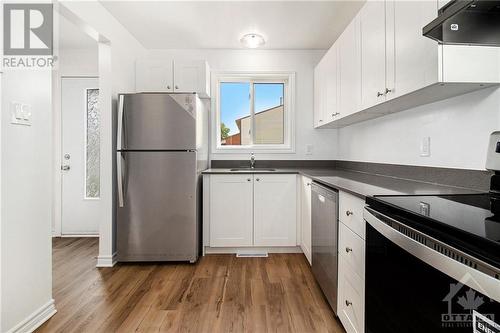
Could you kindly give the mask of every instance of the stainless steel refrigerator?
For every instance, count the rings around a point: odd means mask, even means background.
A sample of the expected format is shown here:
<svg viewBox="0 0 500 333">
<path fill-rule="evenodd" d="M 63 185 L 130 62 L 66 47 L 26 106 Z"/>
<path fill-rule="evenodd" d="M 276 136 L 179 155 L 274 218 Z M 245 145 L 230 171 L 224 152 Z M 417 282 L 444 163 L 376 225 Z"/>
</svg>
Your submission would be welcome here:
<svg viewBox="0 0 500 333">
<path fill-rule="evenodd" d="M 118 261 L 183 261 L 196 262 L 200 251 L 201 227 L 201 172 L 208 167 L 208 110 L 196 94 L 135 93 L 119 95 L 119 101 L 116 125 L 116 178 L 117 188 L 116 241 Z"/>
</svg>

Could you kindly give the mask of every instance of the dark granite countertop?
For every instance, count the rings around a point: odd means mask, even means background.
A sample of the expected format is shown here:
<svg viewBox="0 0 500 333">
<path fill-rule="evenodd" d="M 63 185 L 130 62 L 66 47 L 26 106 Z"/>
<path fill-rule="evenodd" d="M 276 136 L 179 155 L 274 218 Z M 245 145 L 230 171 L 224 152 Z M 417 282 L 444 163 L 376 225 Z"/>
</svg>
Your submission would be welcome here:
<svg viewBox="0 0 500 333">
<path fill-rule="evenodd" d="M 205 170 L 202 174 L 248 174 L 259 173 L 282 174 L 300 174 L 309 177 L 314 181 L 333 188 L 351 193 L 363 199 L 370 196 L 393 195 L 443 195 L 466 194 L 476 194 L 481 192 L 470 189 L 436 184 L 378 175 L 340 169 L 324 168 L 273 168 L 277 171 L 257 171 L 253 170 L 237 171 L 232 171 L 228 168 L 214 168 Z"/>
</svg>

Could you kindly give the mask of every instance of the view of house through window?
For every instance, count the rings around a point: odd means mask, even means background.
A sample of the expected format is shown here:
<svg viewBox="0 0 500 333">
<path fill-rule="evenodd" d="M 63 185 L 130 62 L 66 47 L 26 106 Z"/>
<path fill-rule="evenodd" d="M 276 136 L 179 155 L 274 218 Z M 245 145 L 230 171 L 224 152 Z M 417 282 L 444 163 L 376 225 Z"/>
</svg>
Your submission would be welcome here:
<svg viewBox="0 0 500 333">
<path fill-rule="evenodd" d="M 267 145 L 277 145 L 284 144 L 285 117 L 284 112 L 284 94 L 285 84 L 281 82 L 220 82 L 220 99 L 219 103 L 220 121 L 220 133 L 221 145 L 226 146 Z"/>
</svg>

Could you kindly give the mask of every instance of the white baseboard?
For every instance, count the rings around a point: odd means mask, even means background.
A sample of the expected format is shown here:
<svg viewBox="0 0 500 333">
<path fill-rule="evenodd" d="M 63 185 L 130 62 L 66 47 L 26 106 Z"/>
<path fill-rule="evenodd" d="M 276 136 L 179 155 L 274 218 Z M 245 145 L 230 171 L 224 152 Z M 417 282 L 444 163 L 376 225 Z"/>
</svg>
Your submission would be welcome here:
<svg viewBox="0 0 500 333">
<path fill-rule="evenodd" d="M 75 238 L 92 237 L 99 237 L 99 234 L 93 233 L 86 233 L 84 234 L 62 234 L 58 237 L 69 238 Z"/>
<path fill-rule="evenodd" d="M 57 312 L 53 298 L 51 300 L 34 312 L 28 317 L 17 325 L 10 329 L 7 333 L 29 333 L 33 332 Z"/>
<path fill-rule="evenodd" d="M 97 263 L 96 267 L 112 267 L 116 264 L 117 260 L 117 256 L 116 252 L 112 254 L 114 255 L 108 256 L 98 256 L 97 259 Z"/>
<path fill-rule="evenodd" d="M 228 248 L 222 247 L 205 247 L 205 254 L 234 254 L 251 251 L 251 252 L 255 252 L 280 253 L 302 253 L 302 249 L 298 246 L 293 247 L 226 247 Z"/>
</svg>

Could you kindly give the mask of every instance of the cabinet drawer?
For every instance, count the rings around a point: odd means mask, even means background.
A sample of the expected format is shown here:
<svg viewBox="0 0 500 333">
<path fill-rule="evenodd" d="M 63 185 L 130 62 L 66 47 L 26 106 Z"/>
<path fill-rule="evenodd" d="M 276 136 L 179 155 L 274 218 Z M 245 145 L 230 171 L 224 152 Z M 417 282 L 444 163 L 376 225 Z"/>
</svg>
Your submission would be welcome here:
<svg viewBox="0 0 500 333">
<path fill-rule="evenodd" d="M 339 220 L 347 226 L 353 231 L 357 234 L 363 239 L 365 239 L 365 223 L 363 217 L 363 211 L 365 204 L 364 200 L 352 195 L 342 191 L 339 191 Z"/>
<path fill-rule="evenodd" d="M 340 256 L 340 264 L 341 266 L 339 280 L 339 292 L 338 315 L 347 333 L 360 333 L 364 332 L 364 281 L 346 264 L 343 256 Z"/>
<path fill-rule="evenodd" d="M 339 224 L 340 232 L 339 251 L 340 255 L 344 257 L 346 264 L 350 266 L 358 276 L 359 275 L 364 280 L 365 258 L 365 241 L 352 231 L 348 228 L 342 223 Z"/>
</svg>

